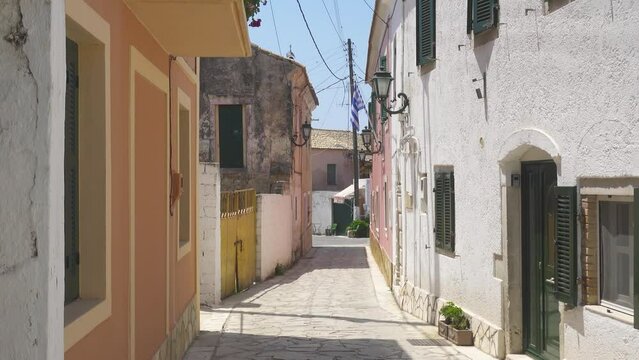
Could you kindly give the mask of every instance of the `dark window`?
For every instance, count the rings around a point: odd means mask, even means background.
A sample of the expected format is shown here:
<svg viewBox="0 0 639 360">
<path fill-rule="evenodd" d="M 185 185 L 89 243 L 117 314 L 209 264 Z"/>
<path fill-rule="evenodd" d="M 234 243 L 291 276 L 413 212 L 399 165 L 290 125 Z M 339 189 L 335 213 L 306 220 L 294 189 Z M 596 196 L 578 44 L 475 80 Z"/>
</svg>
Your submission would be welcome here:
<svg viewBox="0 0 639 360">
<path fill-rule="evenodd" d="M 469 34 L 471 30 L 476 34 L 480 33 L 495 27 L 498 22 L 498 0 L 468 0 L 468 18 L 467 31 Z"/>
<path fill-rule="evenodd" d="M 336 185 L 336 164 L 327 164 L 327 184 L 330 185 Z"/>
<path fill-rule="evenodd" d="M 65 305 L 79 297 L 79 206 L 78 176 L 79 172 L 78 149 L 78 93 L 79 89 L 78 72 L 78 44 L 67 38 L 66 46 L 67 74 L 65 101 L 65 135 L 64 168 L 64 182 L 65 190 L 64 201 L 65 239 Z"/>
<path fill-rule="evenodd" d="M 435 175 L 435 190 L 434 188 L 435 197 L 434 201 L 435 205 L 435 230 L 436 248 L 448 252 L 454 253 L 455 249 L 455 208 L 454 185 L 454 172 L 437 172 Z"/>
<path fill-rule="evenodd" d="M 244 168 L 244 150 L 243 127 L 243 112 L 242 105 L 220 105 L 218 109 L 219 121 L 219 138 L 220 166 L 223 168 Z"/>
<path fill-rule="evenodd" d="M 435 12 L 435 0 L 418 0 L 416 13 L 417 17 L 417 42 L 416 46 L 417 50 L 417 65 L 423 65 L 435 60 L 435 39 L 436 35 L 435 28 L 436 21 Z"/>
</svg>

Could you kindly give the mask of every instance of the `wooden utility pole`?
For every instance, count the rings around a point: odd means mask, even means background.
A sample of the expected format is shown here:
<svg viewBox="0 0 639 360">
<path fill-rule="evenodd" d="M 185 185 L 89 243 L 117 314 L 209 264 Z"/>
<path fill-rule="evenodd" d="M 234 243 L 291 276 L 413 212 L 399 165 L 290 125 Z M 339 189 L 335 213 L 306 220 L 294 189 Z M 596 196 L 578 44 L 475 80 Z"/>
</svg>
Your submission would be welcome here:
<svg viewBox="0 0 639 360">
<path fill-rule="evenodd" d="M 353 156 L 354 176 L 353 181 L 354 191 L 352 207 L 353 220 L 359 219 L 359 170 L 359 161 L 357 139 L 358 133 L 355 125 L 352 124 L 353 142 Z M 352 43 L 350 37 L 347 42 L 348 46 L 349 73 L 350 85 L 350 99 L 351 103 L 349 107 L 349 121 L 350 121 L 352 109 L 352 103 L 354 95 L 354 78 L 352 56 Z"/>
</svg>

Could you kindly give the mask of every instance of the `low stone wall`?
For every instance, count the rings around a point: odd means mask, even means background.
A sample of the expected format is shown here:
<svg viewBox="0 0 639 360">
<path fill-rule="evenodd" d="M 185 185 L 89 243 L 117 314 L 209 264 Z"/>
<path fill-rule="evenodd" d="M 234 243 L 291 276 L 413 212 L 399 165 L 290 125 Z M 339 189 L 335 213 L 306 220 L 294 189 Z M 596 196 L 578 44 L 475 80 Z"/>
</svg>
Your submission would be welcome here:
<svg viewBox="0 0 639 360">
<path fill-rule="evenodd" d="M 260 194 L 257 196 L 256 233 L 257 240 L 256 249 L 256 275 L 257 279 L 262 281 L 272 276 L 278 263 L 288 267 L 291 264 L 293 255 L 292 222 L 293 213 L 291 207 L 291 199 L 290 195 L 267 194 Z"/>
<path fill-rule="evenodd" d="M 163 343 L 152 359 L 155 360 L 177 360 L 182 359 L 190 345 L 199 332 L 199 305 L 197 302 L 197 297 L 194 297 L 185 310 L 171 331 L 170 335 Z"/>
<path fill-rule="evenodd" d="M 370 231 L 370 246 L 371 252 L 379 268 L 383 275 L 387 285 L 390 289 L 392 283 L 393 265 L 389 258 L 385 252 L 380 246 L 378 240 L 373 231 Z"/>
<path fill-rule="evenodd" d="M 439 310 L 448 300 L 440 298 L 421 289 L 416 287 L 410 282 L 406 281 L 401 286 L 393 287 L 393 293 L 401 309 L 423 320 L 432 325 L 436 325 L 439 319 Z M 469 312 L 465 312 L 470 321 L 474 339 L 474 346 L 486 353 L 502 360 L 505 356 L 505 341 L 503 329 L 498 328 L 479 317 Z"/>
</svg>

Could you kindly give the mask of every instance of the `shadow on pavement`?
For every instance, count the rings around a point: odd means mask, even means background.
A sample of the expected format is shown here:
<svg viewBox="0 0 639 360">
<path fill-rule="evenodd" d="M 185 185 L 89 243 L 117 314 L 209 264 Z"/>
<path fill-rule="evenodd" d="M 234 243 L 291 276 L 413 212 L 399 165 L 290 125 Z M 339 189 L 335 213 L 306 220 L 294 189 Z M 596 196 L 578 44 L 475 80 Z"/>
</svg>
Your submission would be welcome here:
<svg viewBox="0 0 639 360">
<path fill-rule="evenodd" d="M 273 336 L 246 334 L 229 333 L 221 333 L 200 334 L 200 339 L 210 336 L 211 342 L 215 342 L 214 349 L 207 342 L 197 341 L 192 346 L 193 355 L 198 352 L 198 347 L 202 347 L 202 353 L 214 350 L 213 355 L 210 359 L 316 359 L 320 360 L 339 359 L 412 359 L 397 341 L 386 339 L 336 339 L 283 336 Z M 444 359 L 448 356 L 442 347 L 442 357 L 435 356 L 434 359 Z"/>
</svg>

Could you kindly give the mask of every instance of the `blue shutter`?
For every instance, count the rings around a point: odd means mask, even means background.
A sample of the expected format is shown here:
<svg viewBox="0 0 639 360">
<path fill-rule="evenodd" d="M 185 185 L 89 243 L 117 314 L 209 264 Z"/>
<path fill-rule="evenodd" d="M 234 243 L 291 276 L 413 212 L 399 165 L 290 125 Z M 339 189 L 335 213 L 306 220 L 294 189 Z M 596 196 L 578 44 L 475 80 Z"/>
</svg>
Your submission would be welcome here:
<svg viewBox="0 0 639 360">
<path fill-rule="evenodd" d="M 417 65 L 423 65 L 435 60 L 435 39 L 436 35 L 435 30 L 435 0 L 418 0 L 416 12 L 417 18 L 417 37 L 416 35 L 417 42 L 416 46 L 417 50 Z"/>
<path fill-rule="evenodd" d="M 555 295 L 558 300 L 575 307 L 577 303 L 577 229 L 576 225 L 577 217 L 577 196 L 576 187 L 555 187 L 556 212 L 555 221 L 555 236 L 556 258 L 555 271 L 556 291 Z"/>
</svg>

